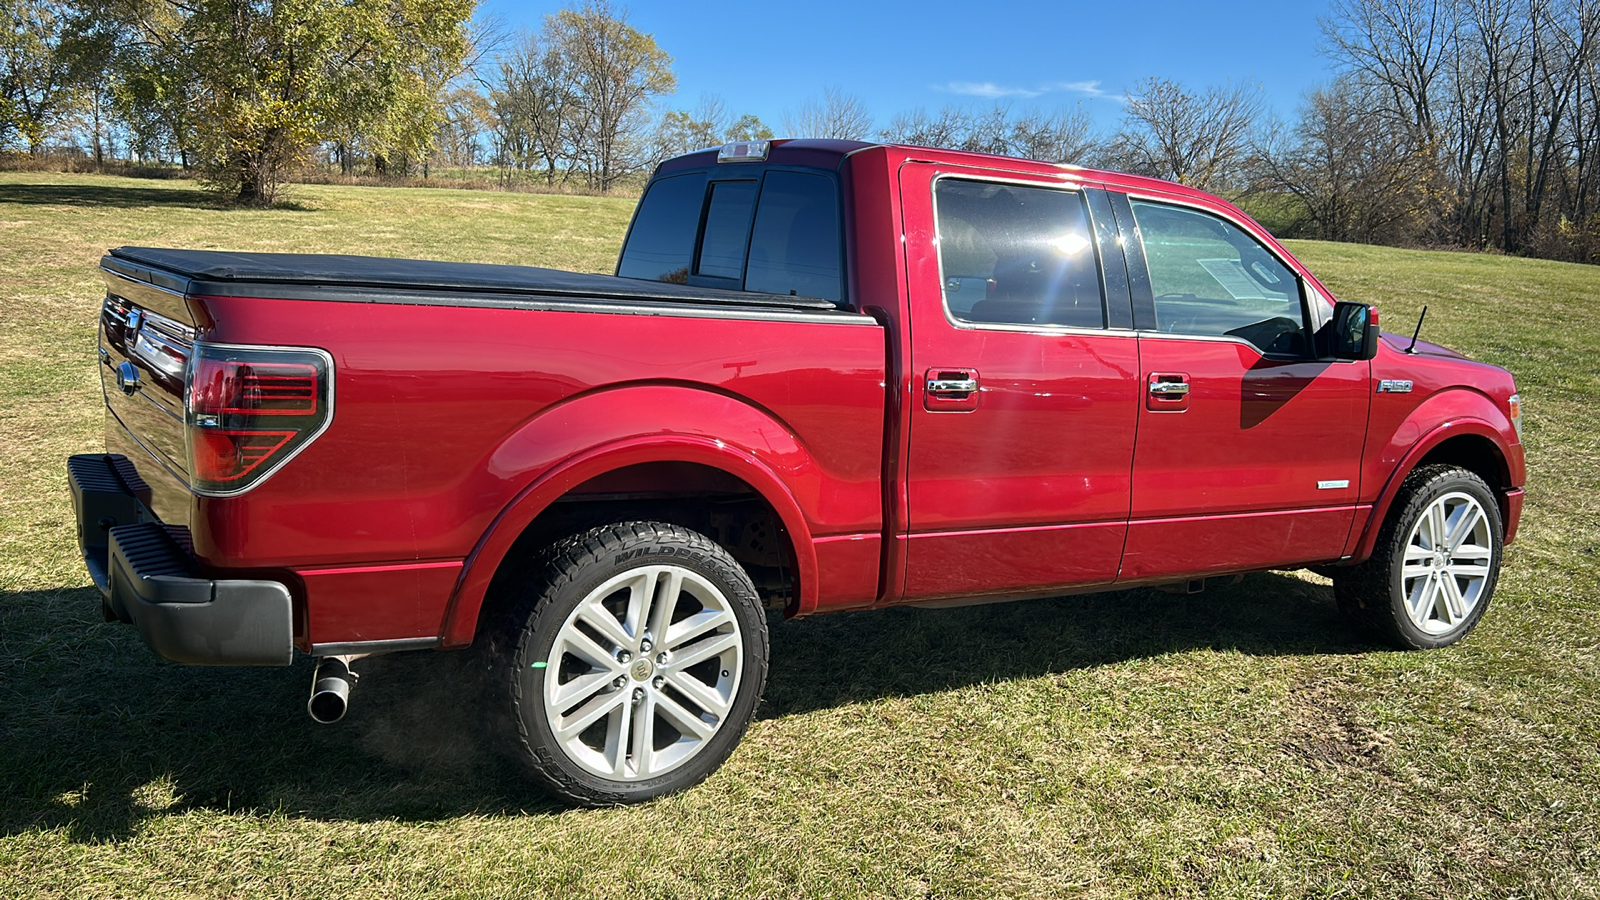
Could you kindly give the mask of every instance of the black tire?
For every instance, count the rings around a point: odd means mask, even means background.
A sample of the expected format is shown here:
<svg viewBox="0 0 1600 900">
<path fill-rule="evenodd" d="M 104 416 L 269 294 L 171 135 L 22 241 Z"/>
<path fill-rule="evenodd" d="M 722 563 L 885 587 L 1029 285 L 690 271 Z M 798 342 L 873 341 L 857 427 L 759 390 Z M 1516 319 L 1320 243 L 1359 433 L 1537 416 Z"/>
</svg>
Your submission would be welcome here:
<svg viewBox="0 0 1600 900">
<path fill-rule="evenodd" d="M 713 773 L 733 751 L 754 715 L 767 677 L 768 625 L 751 579 L 724 549 L 696 531 L 658 522 L 632 522 L 597 527 L 555 543 L 526 577 L 504 587 L 511 596 L 489 645 L 500 695 L 509 704 L 515 750 L 542 786 L 562 800 L 591 807 L 636 803 L 689 788 Z M 677 574 L 683 586 L 665 607 L 667 619 L 629 624 L 628 604 L 641 601 L 648 610 L 667 593 L 652 573 Z M 581 731 L 558 738 L 553 716 L 570 726 L 603 706 L 611 710 Z M 675 658 L 671 646 L 655 646 L 675 630 L 685 632 L 721 620 L 703 635 L 684 640 Z M 582 699 L 566 710 L 558 708 L 567 701 L 552 692 L 572 688 Z M 622 769 L 622 778 L 600 773 L 611 756 Z M 597 619 L 621 604 L 624 613 L 596 628 Z M 605 669 L 591 661 L 602 649 L 613 654 Z M 714 649 L 718 653 L 684 668 L 677 664 Z M 655 735 L 648 751 L 639 745 L 638 734 Z M 649 766 L 664 759 L 678 759 L 654 774 Z M 662 636 L 649 633 L 649 622 L 665 623 Z M 685 713 L 697 714 L 700 726 L 689 725 Z M 633 641 L 625 646 L 601 632 Z M 654 747 L 663 738 L 669 741 L 663 751 Z M 606 587 L 621 578 L 622 587 Z"/>
<path fill-rule="evenodd" d="M 1459 641 L 1475 628 L 1490 604 L 1503 554 L 1503 527 L 1498 503 L 1491 489 L 1477 474 L 1463 468 L 1444 464 L 1433 464 L 1417 468 L 1406 477 L 1381 528 L 1372 557 L 1359 565 L 1335 569 L 1331 571 L 1338 608 L 1357 624 L 1369 628 L 1384 641 L 1404 650 L 1436 649 Z M 1486 549 L 1488 553 L 1467 552 L 1472 567 L 1487 570 L 1482 580 L 1467 579 L 1468 591 L 1461 590 L 1462 580 L 1450 569 L 1439 569 L 1437 603 L 1445 603 L 1446 577 L 1455 587 L 1455 597 L 1471 596 L 1471 607 L 1458 619 L 1452 611 L 1442 613 L 1420 592 L 1432 589 L 1427 575 L 1413 576 L 1411 586 L 1423 600 L 1422 625 L 1413 614 L 1403 569 L 1408 548 L 1416 538 L 1418 548 L 1430 542 L 1427 535 L 1419 533 L 1419 520 L 1443 499 L 1446 507 L 1471 512 L 1470 498 L 1483 513 L 1479 539 L 1487 543 L 1464 545 Z M 1445 552 L 1439 566 L 1455 561 L 1451 551 Z M 1413 549 L 1414 558 L 1422 553 Z"/>
</svg>

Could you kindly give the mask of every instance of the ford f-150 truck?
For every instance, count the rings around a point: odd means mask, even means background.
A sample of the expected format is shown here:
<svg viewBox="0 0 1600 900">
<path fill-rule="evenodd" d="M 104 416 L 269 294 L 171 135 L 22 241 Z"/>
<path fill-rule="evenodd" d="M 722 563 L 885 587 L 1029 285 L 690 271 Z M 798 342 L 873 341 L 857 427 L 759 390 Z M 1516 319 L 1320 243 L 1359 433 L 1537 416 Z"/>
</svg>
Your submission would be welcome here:
<svg viewBox="0 0 1600 900">
<path fill-rule="evenodd" d="M 1525 473 L 1518 395 L 1510 374 L 1436 346 L 1379 332 L 1375 308 L 1340 302 L 1260 226 L 1225 201 L 1173 183 L 1061 165 L 905 146 L 798 140 L 731 144 L 662 163 L 636 209 L 614 276 L 401 259 L 122 248 L 107 253 L 98 353 L 107 411 L 106 452 L 68 460 L 83 554 L 109 618 L 130 622 L 161 657 L 195 665 L 289 665 L 297 651 L 318 658 L 309 709 L 322 722 L 344 714 L 356 659 L 398 650 L 476 648 L 489 656 L 517 752 L 544 786 L 575 803 L 635 802 L 697 783 L 725 760 L 747 727 L 767 678 L 767 608 L 791 617 L 902 604 L 955 604 L 1164 584 L 1198 589 L 1211 577 L 1308 565 L 1331 575 L 1339 607 L 1403 648 L 1441 647 L 1465 636 L 1483 616 L 1519 518 Z"/>
</svg>

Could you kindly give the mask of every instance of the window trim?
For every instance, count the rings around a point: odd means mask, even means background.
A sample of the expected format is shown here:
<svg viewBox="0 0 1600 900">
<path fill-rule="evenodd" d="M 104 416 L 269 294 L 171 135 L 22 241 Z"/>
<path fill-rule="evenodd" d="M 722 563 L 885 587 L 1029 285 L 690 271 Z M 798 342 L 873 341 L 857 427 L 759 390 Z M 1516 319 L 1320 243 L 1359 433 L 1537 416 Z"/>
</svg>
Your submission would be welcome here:
<svg viewBox="0 0 1600 900">
<path fill-rule="evenodd" d="M 1302 354 L 1272 353 L 1245 339 L 1226 335 L 1206 335 L 1170 333 L 1135 323 L 1136 333 L 1156 335 L 1164 339 L 1171 339 L 1233 343 L 1248 347 L 1264 358 L 1283 360 L 1316 360 L 1315 335 L 1331 316 L 1331 309 L 1313 312 L 1306 288 L 1321 297 L 1322 293 L 1314 288 L 1305 272 L 1261 239 L 1257 233 L 1234 216 L 1206 204 L 1189 199 L 1133 190 L 1112 192 L 1124 198 L 1129 214 L 1131 228 L 1123 233 L 1137 240 L 1139 262 L 1146 284 L 1152 283 L 1144 235 L 1131 205 L 1134 200 L 1160 205 L 1179 207 L 1212 216 L 1233 226 L 1252 239 L 1258 246 L 1295 276 L 1298 297 L 1307 350 Z M 1150 311 L 1153 317 L 1153 297 Z"/>
<path fill-rule="evenodd" d="M 939 305 L 947 324 L 959 330 L 1046 334 L 1135 336 L 1135 331 L 1115 329 L 1111 325 L 1110 305 L 1112 301 L 1105 279 L 1106 261 L 1101 247 L 1088 193 L 1089 187 L 1079 182 L 1049 183 L 1019 178 L 958 172 L 936 172 L 929 182 L 930 202 L 935 240 L 935 270 Z M 944 265 L 944 238 L 938 213 L 937 191 L 940 182 L 946 180 L 999 184 L 1077 194 L 1081 196 L 1095 254 L 1097 274 L 1101 292 L 1103 325 L 1097 328 L 1051 324 L 1040 324 L 972 322 L 956 318 L 950 309 L 943 291 Z"/>
</svg>

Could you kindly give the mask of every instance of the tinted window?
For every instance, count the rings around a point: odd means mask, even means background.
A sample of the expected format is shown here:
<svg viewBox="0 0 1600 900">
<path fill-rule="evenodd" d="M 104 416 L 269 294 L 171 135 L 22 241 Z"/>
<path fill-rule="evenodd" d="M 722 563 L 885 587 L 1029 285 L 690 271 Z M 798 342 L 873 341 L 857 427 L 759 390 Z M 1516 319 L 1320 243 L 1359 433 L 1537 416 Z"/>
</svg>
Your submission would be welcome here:
<svg viewBox="0 0 1600 900">
<path fill-rule="evenodd" d="M 707 210 L 705 227 L 696 274 L 713 277 L 739 279 L 743 277 L 745 258 L 758 183 L 752 181 L 714 182 Z"/>
<path fill-rule="evenodd" d="M 831 180 L 821 176 L 775 170 L 766 175 L 751 237 L 745 290 L 815 297 L 839 302 L 842 298 L 841 248 L 837 197 Z"/>
<path fill-rule="evenodd" d="M 683 284 L 687 282 L 706 179 L 705 173 L 693 173 L 655 181 L 641 200 L 626 245 L 626 253 L 619 262 L 617 274 L 621 276 Z"/>
<path fill-rule="evenodd" d="M 977 323 L 1048 324 L 1098 328 L 1105 326 L 1101 281 L 1085 201 L 1080 192 L 946 179 L 935 184 L 936 222 L 939 234 L 940 271 L 946 309 L 958 320 Z"/>
<path fill-rule="evenodd" d="M 1293 272 L 1250 235 L 1224 219 L 1197 210 L 1136 200 L 1130 201 L 1143 241 L 1154 295 L 1157 330 L 1169 333 L 1235 337 L 1249 342 L 1265 353 L 1302 355 L 1306 350 L 1305 331 L 1297 281 Z"/>
</svg>

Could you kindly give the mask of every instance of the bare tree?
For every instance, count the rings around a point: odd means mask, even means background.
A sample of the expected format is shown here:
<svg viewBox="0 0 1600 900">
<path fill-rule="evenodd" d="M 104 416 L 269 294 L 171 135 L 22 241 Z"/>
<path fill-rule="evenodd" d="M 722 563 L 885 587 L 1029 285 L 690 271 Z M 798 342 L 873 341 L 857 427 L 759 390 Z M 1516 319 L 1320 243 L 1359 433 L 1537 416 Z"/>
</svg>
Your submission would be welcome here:
<svg viewBox="0 0 1600 900">
<path fill-rule="evenodd" d="M 1130 90 L 1122 128 L 1109 151 L 1117 165 L 1132 171 L 1187 184 L 1215 192 L 1224 190 L 1236 182 L 1249 154 L 1253 127 L 1263 108 L 1259 88 L 1248 84 L 1209 88 L 1202 94 L 1191 93 L 1171 80 L 1150 78 Z"/>
<path fill-rule="evenodd" d="M 1080 108 L 1050 112 L 1031 110 L 1014 116 L 1009 105 L 1000 104 L 981 112 L 946 106 L 933 116 L 921 108 L 897 114 L 880 134 L 882 139 L 894 143 L 982 152 L 1059 162 L 1082 162 L 1094 154 L 1100 144 L 1088 115 Z"/>
<path fill-rule="evenodd" d="M 649 106 L 656 97 L 673 92 L 676 86 L 671 57 L 657 46 L 653 38 L 628 25 L 626 10 L 616 10 L 607 0 L 589 0 L 579 9 L 563 9 L 546 19 L 545 34 L 549 49 L 562 59 L 574 87 L 574 128 L 576 155 L 591 187 L 608 190 L 622 177 L 648 165 L 647 136 Z"/>
<path fill-rule="evenodd" d="M 821 100 L 808 99 L 795 111 L 785 111 L 782 119 L 785 132 L 791 137 L 851 140 L 864 140 L 872 131 L 873 117 L 859 97 L 835 87 L 827 87 Z"/>
<path fill-rule="evenodd" d="M 1312 90 L 1306 96 L 1293 129 L 1275 128 L 1265 136 L 1253 161 L 1254 186 L 1269 192 L 1285 193 L 1297 200 L 1316 237 L 1329 240 L 1406 244 L 1417 238 L 1427 202 L 1424 189 L 1427 161 L 1408 151 L 1406 139 L 1369 113 L 1373 100 L 1369 90 L 1348 76 L 1328 86 Z"/>
<path fill-rule="evenodd" d="M 1102 141 L 1096 134 L 1089 115 L 1079 106 L 1072 109 L 1059 109 L 1050 113 L 1035 111 L 1029 112 L 1013 120 L 1010 127 L 1010 150 L 1013 155 L 1046 161 L 1093 164 L 1101 151 Z"/>
</svg>

